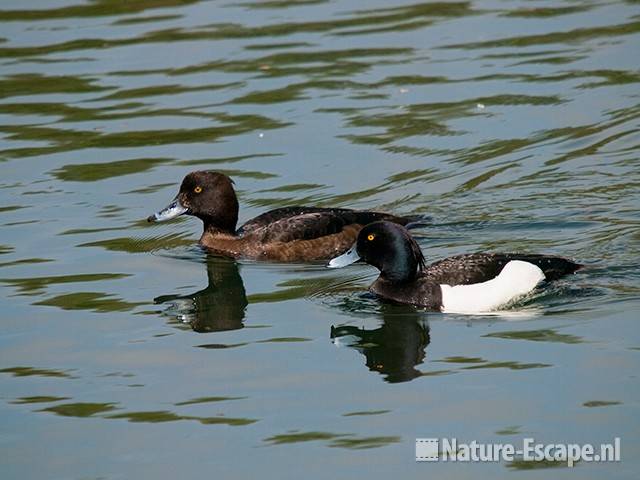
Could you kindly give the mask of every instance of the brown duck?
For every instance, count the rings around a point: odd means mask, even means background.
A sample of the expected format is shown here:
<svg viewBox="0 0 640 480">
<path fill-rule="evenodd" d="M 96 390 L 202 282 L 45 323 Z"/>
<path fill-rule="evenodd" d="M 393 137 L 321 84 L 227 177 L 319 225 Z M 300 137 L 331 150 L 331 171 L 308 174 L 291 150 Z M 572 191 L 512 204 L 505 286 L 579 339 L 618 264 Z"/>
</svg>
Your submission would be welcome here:
<svg viewBox="0 0 640 480">
<path fill-rule="evenodd" d="M 184 214 L 198 217 L 204 224 L 204 230 L 199 242 L 203 246 L 214 252 L 228 257 L 291 262 L 327 260 L 343 253 L 353 244 L 363 226 L 375 221 L 384 220 L 405 226 L 414 219 L 369 211 L 361 211 L 339 208 L 324 208 L 297 206 L 280 208 L 263 213 L 236 229 L 239 207 L 232 180 L 224 174 L 208 171 L 196 171 L 190 173 L 184 178 L 177 196 L 166 208 L 148 217 L 148 222 L 158 222 L 168 220 Z"/>
</svg>

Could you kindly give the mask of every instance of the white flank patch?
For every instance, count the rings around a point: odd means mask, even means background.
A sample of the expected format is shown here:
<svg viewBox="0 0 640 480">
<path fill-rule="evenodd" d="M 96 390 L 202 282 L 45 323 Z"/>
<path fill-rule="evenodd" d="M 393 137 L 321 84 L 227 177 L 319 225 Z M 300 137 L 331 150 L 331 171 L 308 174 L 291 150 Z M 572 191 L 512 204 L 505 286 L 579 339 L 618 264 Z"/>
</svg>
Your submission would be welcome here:
<svg viewBox="0 0 640 480">
<path fill-rule="evenodd" d="M 545 277 L 541 269 L 535 265 L 524 261 L 513 260 L 506 265 L 497 277 L 482 283 L 454 286 L 441 284 L 442 296 L 442 311 L 449 313 L 480 313 L 494 310 L 533 290 Z"/>
<path fill-rule="evenodd" d="M 345 335 L 343 336 L 339 336 L 332 339 L 333 344 L 337 347 L 341 348 L 356 345 L 360 339 L 354 335 Z"/>
</svg>

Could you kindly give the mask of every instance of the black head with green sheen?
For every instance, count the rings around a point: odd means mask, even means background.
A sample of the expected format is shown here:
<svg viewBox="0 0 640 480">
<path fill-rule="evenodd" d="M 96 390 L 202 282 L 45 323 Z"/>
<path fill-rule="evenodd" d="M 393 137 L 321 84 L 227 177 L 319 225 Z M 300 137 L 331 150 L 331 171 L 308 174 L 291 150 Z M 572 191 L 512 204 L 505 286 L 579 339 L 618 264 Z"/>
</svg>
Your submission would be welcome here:
<svg viewBox="0 0 640 480">
<path fill-rule="evenodd" d="M 342 255 L 331 260 L 328 266 L 334 268 L 339 268 L 361 260 L 381 270 L 381 276 L 395 282 L 412 281 L 425 265 L 425 259 L 418 244 L 403 226 L 385 221 L 377 221 L 366 226 L 359 232 L 356 242 L 352 248 Z"/>
<path fill-rule="evenodd" d="M 159 222 L 169 220 L 184 214 L 196 216 L 204 222 L 205 230 L 226 232 L 231 234 L 235 233 L 238 216 L 239 204 L 233 186 L 233 181 L 227 176 L 221 173 L 208 171 L 196 171 L 188 174 L 183 180 L 178 194 L 168 206 L 146 219 L 150 222 Z"/>
</svg>

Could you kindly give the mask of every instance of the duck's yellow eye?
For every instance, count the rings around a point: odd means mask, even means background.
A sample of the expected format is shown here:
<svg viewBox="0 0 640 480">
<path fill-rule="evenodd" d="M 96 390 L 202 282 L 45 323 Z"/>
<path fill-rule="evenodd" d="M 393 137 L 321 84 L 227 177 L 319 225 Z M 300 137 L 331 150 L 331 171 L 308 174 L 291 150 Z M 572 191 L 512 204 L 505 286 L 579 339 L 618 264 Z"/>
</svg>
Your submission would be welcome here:
<svg viewBox="0 0 640 480">
<path fill-rule="evenodd" d="M 374 240 L 375 236 L 374 234 L 370 234 L 367 236 L 367 240 L 371 241 Z"/>
<path fill-rule="evenodd" d="M 201 186 L 197 186 L 194 188 L 194 192 L 196 193 L 200 193 L 202 192 L 202 188 Z"/>
</svg>

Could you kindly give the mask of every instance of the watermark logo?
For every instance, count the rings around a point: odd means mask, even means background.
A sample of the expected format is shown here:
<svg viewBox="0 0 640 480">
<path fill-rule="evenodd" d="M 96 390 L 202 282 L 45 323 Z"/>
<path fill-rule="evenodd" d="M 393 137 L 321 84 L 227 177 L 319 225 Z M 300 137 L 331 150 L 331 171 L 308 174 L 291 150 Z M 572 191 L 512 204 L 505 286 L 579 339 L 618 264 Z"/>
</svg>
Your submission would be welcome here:
<svg viewBox="0 0 640 480">
<path fill-rule="evenodd" d="M 612 443 L 594 444 L 556 443 L 546 444 L 537 442 L 532 438 L 524 438 L 521 445 L 510 443 L 481 443 L 474 440 L 468 443 L 458 442 L 457 438 L 417 438 L 415 451 L 416 461 L 427 462 L 497 462 L 501 461 L 512 462 L 516 460 L 535 462 L 566 462 L 569 467 L 573 467 L 576 462 L 615 462 L 620 461 L 621 451 L 620 437 L 615 437 Z"/>
</svg>

